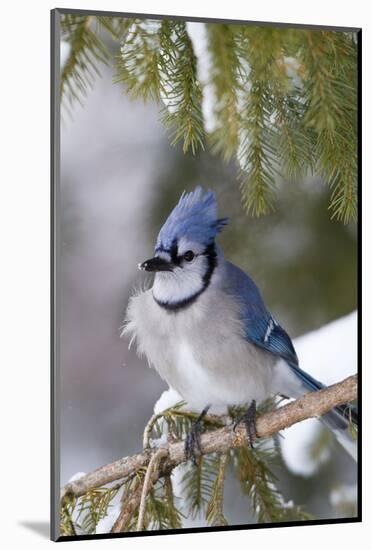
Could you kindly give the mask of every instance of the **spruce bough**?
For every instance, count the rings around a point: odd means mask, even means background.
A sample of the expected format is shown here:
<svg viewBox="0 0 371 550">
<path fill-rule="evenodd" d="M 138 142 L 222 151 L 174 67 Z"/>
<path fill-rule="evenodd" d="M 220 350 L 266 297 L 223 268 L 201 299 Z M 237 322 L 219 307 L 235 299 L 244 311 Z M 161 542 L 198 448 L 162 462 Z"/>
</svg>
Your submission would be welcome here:
<svg viewBox="0 0 371 550">
<path fill-rule="evenodd" d="M 181 21 L 62 15 L 62 39 L 70 44 L 70 52 L 61 73 L 61 88 L 62 104 L 71 107 L 76 99 L 80 102 L 99 74 L 99 64 L 113 62 L 116 73 L 115 80 L 131 98 L 158 101 L 161 105 L 161 119 L 170 132 L 171 144 L 182 143 L 184 153 L 194 153 L 207 147 L 227 160 L 234 158 L 240 168 L 241 201 L 246 211 L 254 215 L 267 214 L 274 209 L 276 187 L 279 177 L 288 182 L 317 174 L 331 187 L 330 213 L 332 217 L 347 223 L 357 219 L 357 32 L 264 27 L 234 24 L 205 24 L 208 64 L 207 74 L 199 79 L 199 61 L 186 23 Z M 212 91 L 212 127 L 205 131 L 205 87 Z M 103 28 L 118 47 L 113 59 L 102 38 Z"/>
</svg>

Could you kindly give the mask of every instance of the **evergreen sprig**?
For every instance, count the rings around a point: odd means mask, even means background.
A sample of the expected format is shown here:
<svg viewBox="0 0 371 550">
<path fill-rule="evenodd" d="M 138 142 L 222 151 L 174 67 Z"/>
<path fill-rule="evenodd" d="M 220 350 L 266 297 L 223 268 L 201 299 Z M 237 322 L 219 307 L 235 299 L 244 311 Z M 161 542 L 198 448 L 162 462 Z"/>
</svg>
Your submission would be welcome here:
<svg viewBox="0 0 371 550">
<path fill-rule="evenodd" d="M 118 56 L 116 82 L 122 83 L 130 97 L 162 102 L 162 121 L 169 130 L 172 145 L 182 141 L 184 152 L 201 150 L 209 143 L 212 149 L 228 160 L 234 156 L 240 167 L 242 202 L 248 212 L 258 216 L 273 210 L 278 179 L 298 180 L 308 174 L 319 174 L 332 189 L 330 207 L 332 217 L 348 223 L 357 217 L 357 37 L 355 33 L 221 24 L 206 24 L 207 54 L 210 58 L 210 69 L 200 82 L 197 75 L 198 61 L 185 22 L 166 20 L 111 18 L 88 16 L 62 15 L 62 38 L 70 44 L 71 51 L 61 73 L 61 94 L 71 102 L 84 96 L 98 74 L 100 64 L 109 62 L 109 53 L 99 33 L 103 27 L 121 48 Z M 203 115 L 204 86 L 213 89 L 213 129 L 206 134 Z"/>
<path fill-rule="evenodd" d="M 146 530 L 150 529 L 154 530 L 177 529 L 181 528 L 182 524 L 182 515 L 176 505 L 170 476 L 166 476 L 164 479 L 160 480 L 150 492 L 147 498 L 146 511 L 144 526 Z"/>
<path fill-rule="evenodd" d="M 241 112 L 239 103 L 247 77 L 246 68 L 243 64 L 243 59 L 238 55 L 236 37 L 239 28 L 224 24 L 207 26 L 209 41 L 209 50 L 211 54 L 211 62 L 210 79 L 215 91 L 215 103 L 213 112 L 218 124 L 210 136 L 213 149 L 217 153 L 221 152 L 225 160 L 230 160 L 238 149 L 239 143 L 239 135 L 241 124 Z"/>
<path fill-rule="evenodd" d="M 196 465 L 189 465 L 182 478 L 181 484 L 183 497 L 187 507 L 187 515 L 194 518 L 205 512 L 213 493 L 213 487 L 215 479 L 217 475 L 219 462 L 219 455 L 215 453 L 209 455 L 200 457 Z"/>
<path fill-rule="evenodd" d="M 121 45 L 121 54 L 118 58 L 117 65 L 117 73 L 115 82 L 124 84 L 126 91 L 132 99 L 136 99 L 139 97 L 146 101 L 150 99 L 157 101 L 160 99 L 160 69 L 159 65 L 160 51 L 160 38 L 161 22 L 154 20 L 133 20 L 130 26 L 125 39 Z"/>
<path fill-rule="evenodd" d="M 130 19 L 118 17 L 100 16 L 96 16 L 96 20 L 98 25 L 98 31 L 99 27 L 104 29 L 108 32 L 112 39 L 119 42 L 123 40 L 129 29 L 133 21 Z"/>
<path fill-rule="evenodd" d="M 120 488 L 120 485 L 112 488 L 98 488 L 88 492 L 79 499 L 78 512 L 77 518 L 75 520 L 80 530 L 89 534 L 94 533 L 100 520 L 107 516 L 112 501 L 117 494 Z M 79 522 L 81 517 L 81 523 Z"/>
<path fill-rule="evenodd" d="M 182 410 L 186 402 L 182 401 L 175 405 L 166 409 L 160 413 L 154 416 L 152 421 L 150 421 L 149 425 L 151 432 L 157 439 L 161 437 L 164 432 L 164 420 L 166 423 L 166 433 L 170 433 L 172 437 L 179 439 L 183 439 L 192 427 L 192 422 L 196 421 L 199 415 L 190 411 Z M 203 421 L 205 428 L 214 428 L 221 427 L 224 425 L 222 420 L 217 417 L 206 416 Z"/>
<path fill-rule="evenodd" d="M 104 40 L 102 30 L 106 31 L 114 41 L 119 42 L 124 39 L 132 20 L 117 17 L 97 16 L 85 16 L 69 14 L 64 14 L 61 20 L 61 39 L 69 45 L 69 54 L 61 70 L 61 87 L 60 92 L 63 105 L 71 109 L 75 101 L 81 104 L 88 90 L 92 88 L 97 77 L 101 76 L 99 67 L 101 64 L 108 65 L 111 58 L 111 54 Z"/>
<path fill-rule="evenodd" d="M 197 518 L 204 517 L 206 522 L 211 526 L 228 524 L 224 511 L 224 489 L 228 465 L 240 482 L 242 493 L 249 498 L 251 511 L 255 514 L 258 522 L 274 523 L 283 521 L 312 519 L 311 516 L 292 503 L 286 503 L 276 484 L 276 476 L 271 469 L 278 457 L 279 450 L 267 440 L 261 441 L 257 440 L 253 450 L 247 447 L 232 449 L 223 453 L 213 453 L 199 457 L 196 464 L 191 463 L 181 466 L 182 470 L 179 486 L 181 496 L 175 497 L 170 471 L 158 479 L 147 494 L 143 525 L 143 530 L 156 530 L 181 529 L 184 517 Z M 113 499 L 122 491 L 120 499 L 121 510 L 126 510 L 134 493 L 142 488 L 146 471 L 143 467 L 134 476 L 122 480 L 114 486 L 103 487 L 91 490 L 79 498 L 66 496 L 61 511 L 61 535 L 73 535 L 83 533 L 94 533 L 99 521 L 108 515 Z M 164 431 L 174 438 L 184 439 L 197 415 L 180 409 L 185 403 L 180 403 L 173 408 L 168 409 L 158 416 L 152 427 L 154 434 L 159 435 L 158 430 Z M 138 518 L 138 505 L 132 511 L 120 528 L 122 532 L 136 531 Z M 259 409 L 259 414 L 273 409 L 278 403 L 274 400 L 267 400 Z M 211 416 L 204 426 L 213 429 L 221 426 Z M 232 419 L 240 418 L 242 408 L 235 408 L 230 411 Z"/>
<path fill-rule="evenodd" d="M 319 172 L 333 189 L 331 200 L 332 215 L 347 222 L 356 217 L 357 203 L 357 107 L 356 83 L 357 75 L 356 49 L 353 37 L 350 33 L 337 33 L 329 31 L 306 31 L 304 45 L 301 51 L 306 80 L 305 98 L 306 104 L 305 122 L 308 126 L 313 127 L 316 133 L 315 153 Z"/>
<path fill-rule="evenodd" d="M 264 444 L 259 442 L 253 452 L 248 447 L 236 449 L 231 452 L 237 478 L 240 482 L 240 486 L 243 493 L 249 497 L 252 511 L 256 514 L 259 523 L 273 523 L 294 520 L 303 520 L 314 519 L 311 515 L 303 511 L 291 502 L 286 503 L 281 493 L 276 486 L 276 475 L 272 472 L 271 467 L 276 457 L 276 452 L 275 448 L 264 448 Z"/>
<path fill-rule="evenodd" d="M 112 501 L 122 486 L 122 482 L 112 487 L 97 488 L 89 491 L 79 498 L 69 497 L 65 499 L 61 508 L 61 517 L 60 528 L 62 536 L 74 535 L 82 533 L 89 534 L 94 533 L 99 521 L 107 516 Z"/>
<path fill-rule="evenodd" d="M 240 167 L 242 202 L 246 210 L 254 215 L 266 214 L 273 210 L 273 196 L 278 169 L 277 162 L 277 153 L 274 140 L 275 133 L 272 121 L 274 114 L 274 99 L 271 80 L 274 70 L 276 57 L 280 47 L 279 34 L 274 30 L 265 28 L 261 29 L 253 27 L 241 27 L 237 37 L 237 49 L 239 57 L 244 60 L 247 65 L 247 75 L 241 100 L 241 122 L 239 147 L 237 151 Z"/>
<path fill-rule="evenodd" d="M 61 536 L 76 536 L 76 530 L 72 516 L 76 506 L 77 500 L 75 497 L 69 495 L 65 498 L 61 507 L 60 516 L 60 530 Z"/>
<path fill-rule="evenodd" d="M 206 521 L 212 526 L 228 525 L 228 524 L 224 514 L 223 506 L 224 502 L 224 489 L 226 470 L 230 456 L 229 453 L 224 453 L 220 455 L 218 463 L 218 470 L 212 488 L 206 512 Z"/>
<path fill-rule="evenodd" d="M 81 103 L 81 99 L 86 96 L 87 90 L 92 87 L 96 77 L 100 76 L 99 63 L 107 64 L 109 57 L 108 49 L 93 28 L 94 16 L 79 16 L 66 14 L 62 19 L 61 25 L 62 39 L 68 43 L 70 48 L 69 55 L 61 71 L 61 96 L 62 100 L 66 100 L 71 107 L 76 99 Z"/>
<path fill-rule="evenodd" d="M 190 149 L 194 155 L 198 148 L 204 149 L 205 134 L 202 111 L 202 93 L 200 84 L 197 78 L 197 63 L 192 44 L 184 22 L 174 22 L 164 21 L 161 28 L 160 41 L 161 52 L 159 62 L 161 74 L 161 97 L 165 102 L 165 106 L 162 110 L 162 121 L 170 130 L 172 146 L 182 140 L 184 154 Z"/>
</svg>

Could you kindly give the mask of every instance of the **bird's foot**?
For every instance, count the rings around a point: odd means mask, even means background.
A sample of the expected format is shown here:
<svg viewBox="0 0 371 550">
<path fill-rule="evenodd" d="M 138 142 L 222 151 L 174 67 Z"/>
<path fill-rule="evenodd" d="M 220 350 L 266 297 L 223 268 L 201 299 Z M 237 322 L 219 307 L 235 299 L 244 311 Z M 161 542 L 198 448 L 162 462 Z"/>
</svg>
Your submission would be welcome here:
<svg viewBox="0 0 371 550">
<path fill-rule="evenodd" d="M 202 455 L 201 442 L 200 440 L 202 431 L 203 423 L 203 419 L 210 407 L 211 406 L 207 406 L 201 413 L 195 422 L 194 422 L 190 431 L 187 435 L 185 439 L 185 446 L 184 448 L 185 456 L 187 460 L 191 459 L 194 465 L 197 465 L 197 459 Z"/>
<path fill-rule="evenodd" d="M 243 421 L 245 425 L 248 439 L 248 443 L 251 449 L 254 449 L 253 443 L 257 437 L 256 418 L 256 401 L 253 399 L 247 410 L 244 414 L 237 418 L 232 429 L 236 430 L 237 426 Z"/>
</svg>

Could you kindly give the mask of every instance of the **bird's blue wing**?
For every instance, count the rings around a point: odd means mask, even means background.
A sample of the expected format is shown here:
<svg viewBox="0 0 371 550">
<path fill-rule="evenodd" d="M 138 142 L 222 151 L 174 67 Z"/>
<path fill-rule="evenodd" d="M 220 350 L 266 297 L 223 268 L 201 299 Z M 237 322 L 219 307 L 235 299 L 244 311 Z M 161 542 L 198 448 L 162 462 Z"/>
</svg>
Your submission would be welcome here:
<svg viewBox="0 0 371 550">
<path fill-rule="evenodd" d="M 298 359 L 290 338 L 266 308 L 259 291 L 254 282 L 245 273 L 235 266 L 227 262 L 226 264 L 225 291 L 235 296 L 241 308 L 241 315 L 245 330 L 246 339 L 260 348 L 286 361 L 288 367 L 302 383 L 303 391 L 315 391 L 324 388 L 323 384 L 301 369 L 298 364 Z M 339 441 L 354 458 L 355 454 L 354 441 L 349 441 L 349 418 L 351 417 L 353 423 L 358 424 L 358 411 L 351 403 L 336 407 L 321 417 L 321 421 L 331 429 Z"/>
<path fill-rule="evenodd" d="M 235 295 L 240 305 L 242 319 L 245 329 L 245 335 L 247 340 L 264 350 L 286 360 L 294 369 L 298 364 L 298 360 L 291 339 L 266 308 L 258 288 L 249 276 L 231 263 L 226 262 L 226 267 L 225 290 L 229 293 Z"/>
</svg>

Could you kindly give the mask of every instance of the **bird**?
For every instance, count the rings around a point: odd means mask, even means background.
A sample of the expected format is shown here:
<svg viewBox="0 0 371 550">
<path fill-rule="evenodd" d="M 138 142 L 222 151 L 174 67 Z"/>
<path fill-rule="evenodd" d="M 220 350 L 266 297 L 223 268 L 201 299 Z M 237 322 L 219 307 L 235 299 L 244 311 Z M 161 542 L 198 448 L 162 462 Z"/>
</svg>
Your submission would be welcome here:
<svg viewBox="0 0 371 550">
<path fill-rule="evenodd" d="M 154 273 L 153 284 L 150 288 L 133 293 L 128 302 L 123 332 L 130 340 L 129 348 L 135 340 L 138 355 L 146 357 L 149 363 L 167 383 L 192 408 L 201 412 L 185 442 L 186 457 L 194 461 L 201 454 L 200 437 L 203 419 L 210 407 L 217 411 L 224 408 L 248 406 L 243 417 L 251 447 L 256 436 L 256 404 L 276 396 L 295 399 L 307 393 L 323 389 L 324 385 L 300 368 L 298 358 L 291 339 L 288 334 L 266 307 L 259 288 L 248 274 L 226 259 L 221 248 L 216 241 L 217 236 L 229 222 L 228 218 L 219 218 L 215 192 L 198 186 L 191 193 L 184 192 L 159 231 L 154 250 L 154 257 L 138 264 L 140 270 Z M 320 418 L 351 456 L 356 460 L 356 444 L 350 435 L 349 424 L 358 422 L 357 410 L 353 405 L 347 404 L 333 409 Z"/>
</svg>

